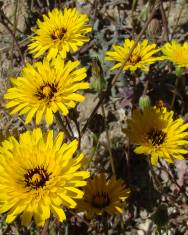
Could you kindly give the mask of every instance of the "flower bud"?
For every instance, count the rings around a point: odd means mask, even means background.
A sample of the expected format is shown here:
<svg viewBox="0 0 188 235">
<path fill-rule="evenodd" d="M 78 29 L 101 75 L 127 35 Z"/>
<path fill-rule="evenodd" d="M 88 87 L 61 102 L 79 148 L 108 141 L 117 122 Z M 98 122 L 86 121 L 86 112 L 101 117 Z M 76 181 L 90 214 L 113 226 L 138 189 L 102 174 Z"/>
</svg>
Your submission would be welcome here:
<svg viewBox="0 0 188 235">
<path fill-rule="evenodd" d="M 150 97 L 146 95 L 142 95 L 139 99 L 139 106 L 142 111 L 146 108 L 149 108 L 151 106 L 151 102 Z"/>
<path fill-rule="evenodd" d="M 147 31 L 150 37 L 155 40 L 160 34 L 161 32 L 162 27 L 161 24 L 160 20 L 156 18 L 153 18 L 149 24 L 148 27 Z"/>
<path fill-rule="evenodd" d="M 103 74 L 103 70 L 100 62 L 98 58 L 97 59 L 96 57 L 92 59 L 91 71 L 92 73 L 91 83 L 91 87 L 99 93 L 103 92 L 102 91 L 105 87 L 105 80 Z"/>
</svg>

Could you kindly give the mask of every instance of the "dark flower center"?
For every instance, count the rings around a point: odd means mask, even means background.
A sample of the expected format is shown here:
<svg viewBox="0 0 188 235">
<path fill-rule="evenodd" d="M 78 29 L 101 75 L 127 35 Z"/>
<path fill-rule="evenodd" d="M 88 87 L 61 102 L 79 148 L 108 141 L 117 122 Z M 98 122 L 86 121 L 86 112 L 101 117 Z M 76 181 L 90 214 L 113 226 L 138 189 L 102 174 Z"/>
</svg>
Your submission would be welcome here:
<svg viewBox="0 0 188 235">
<path fill-rule="evenodd" d="M 93 207 L 100 209 L 102 209 L 106 207 L 110 204 L 110 200 L 109 196 L 107 192 L 97 192 L 94 196 L 93 194 L 92 202 L 91 202 Z"/>
<path fill-rule="evenodd" d="M 148 140 L 150 140 L 153 146 L 160 145 L 164 143 L 166 137 L 166 133 L 161 130 L 156 129 L 152 128 L 147 134 Z"/>
<path fill-rule="evenodd" d="M 48 173 L 47 170 L 42 167 L 38 167 L 33 169 L 28 169 L 26 174 L 24 175 L 25 179 L 24 181 L 26 185 L 26 187 L 32 187 L 30 188 L 36 189 L 44 187 L 47 181 L 48 181 L 51 174 L 52 173 Z"/>
<path fill-rule="evenodd" d="M 157 100 L 155 105 L 156 105 L 157 108 L 161 110 L 163 108 L 165 108 L 165 102 L 164 104 L 163 100 Z"/>
<path fill-rule="evenodd" d="M 141 59 L 141 56 L 139 56 L 132 54 L 134 55 L 130 56 L 129 63 L 130 61 L 130 64 L 134 65 L 141 61 L 142 57 Z"/>
<path fill-rule="evenodd" d="M 35 96 L 37 96 L 39 100 L 42 100 L 47 99 L 48 101 L 52 99 L 54 96 L 54 95 L 57 91 L 56 85 L 55 84 L 51 84 L 47 83 L 47 84 L 40 86 L 40 87 L 35 94 Z"/>
<path fill-rule="evenodd" d="M 57 39 L 61 40 L 64 36 L 67 31 L 66 29 L 62 28 L 58 29 L 57 29 L 53 31 L 51 35 L 50 35 L 53 40 L 57 40 Z"/>
</svg>

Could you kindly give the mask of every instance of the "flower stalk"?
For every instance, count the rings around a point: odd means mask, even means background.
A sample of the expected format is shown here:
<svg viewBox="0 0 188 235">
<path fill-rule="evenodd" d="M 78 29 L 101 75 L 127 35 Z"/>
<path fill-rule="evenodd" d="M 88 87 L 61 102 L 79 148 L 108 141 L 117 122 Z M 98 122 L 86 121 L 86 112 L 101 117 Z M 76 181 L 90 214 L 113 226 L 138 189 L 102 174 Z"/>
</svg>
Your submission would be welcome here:
<svg viewBox="0 0 188 235">
<path fill-rule="evenodd" d="M 64 123 L 61 116 L 59 112 L 56 112 L 55 115 L 56 120 L 60 127 L 61 131 L 63 131 L 70 141 L 71 140 L 75 137 L 71 136 L 71 135 L 64 124 Z"/>
<path fill-rule="evenodd" d="M 104 117 L 105 121 L 105 130 L 106 134 L 107 146 L 109 154 L 111 166 L 113 175 L 116 176 L 115 167 L 115 166 L 112 153 L 111 148 L 111 144 L 110 137 L 107 124 L 106 120 L 105 109 L 103 104 L 102 102 L 101 107 L 102 113 Z"/>
</svg>

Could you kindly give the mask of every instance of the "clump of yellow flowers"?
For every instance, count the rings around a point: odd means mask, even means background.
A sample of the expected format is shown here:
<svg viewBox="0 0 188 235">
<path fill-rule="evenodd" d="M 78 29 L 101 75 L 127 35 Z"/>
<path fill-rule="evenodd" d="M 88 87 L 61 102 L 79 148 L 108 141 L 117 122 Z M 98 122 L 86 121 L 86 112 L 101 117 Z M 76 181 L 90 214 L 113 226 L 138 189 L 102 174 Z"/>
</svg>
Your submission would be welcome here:
<svg viewBox="0 0 188 235">
<path fill-rule="evenodd" d="M 84 192 L 79 188 L 86 185 L 86 180 L 90 175 L 87 170 L 81 170 L 84 157 L 82 153 L 76 154 L 78 146 L 78 142 L 75 138 L 68 143 L 63 142 L 64 136 L 63 132 L 56 133 L 52 130 L 42 131 L 42 128 L 36 128 L 32 131 L 27 131 L 20 135 L 18 141 L 13 135 L 2 143 L 0 149 L 0 178 L 2 179 L 0 183 L 0 213 L 7 212 L 6 222 L 10 223 L 14 221 L 19 214 L 21 218 L 22 225 L 28 225 L 33 218 L 38 226 L 44 226 L 46 220 L 53 216 L 61 222 L 66 219 L 66 216 L 63 207 L 70 208 L 75 208 L 77 204 L 76 199 L 82 199 Z M 43 16 L 44 21 L 37 20 L 38 29 L 34 29 L 35 35 L 29 38 L 32 40 L 28 47 L 30 53 L 34 54 L 34 59 L 44 55 L 43 60 L 32 63 L 27 63 L 24 67 L 20 76 L 11 79 L 12 87 L 8 89 L 4 97 L 7 101 L 6 108 L 11 109 L 10 115 L 18 114 L 25 117 L 25 124 L 29 124 L 34 117 L 37 126 L 44 120 L 50 126 L 54 121 L 54 115 L 58 112 L 64 116 L 68 115 L 69 109 L 74 108 L 76 104 L 84 100 L 84 95 L 79 93 L 80 90 L 89 89 L 89 83 L 82 80 L 86 79 L 86 69 L 80 66 L 80 61 L 76 60 L 75 61 L 67 60 L 66 55 L 77 51 L 77 49 L 90 39 L 86 34 L 92 30 L 91 26 L 87 24 L 89 20 L 86 14 L 81 14 L 76 8 L 70 9 L 65 8 L 63 11 L 55 9 Z"/>
<path fill-rule="evenodd" d="M 123 214 L 123 208 L 127 205 L 126 200 L 130 194 L 130 189 L 125 186 L 125 182 L 114 175 L 107 177 L 104 173 L 94 174 L 89 179 L 90 171 L 84 169 L 84 156 L 80 148 L 80 142 L 73 136 L 66 142 L 65 133 L 61 131 L 57 133 L 54 127 L 57 112 L 61 118 L 67 117 L 77 104 L 85 100 L 84 91 L 90 88 L 87 78 L 87 69 L 81 65 L 79 60 L 70 55 L 78 52 L 79 48 L 90 40 L 89 34 L 92 30 L 88 16 L 75 8 L 65 8 L 61 10 L 56 8 L 44 15 L 42 20 L 37 20 L 37 28 L 33 29 L 34 35 L 29 37 L 30 41 L 27 49 L 36 61 L 25 64 L 20 75 L 11 79 L 11 87 L 7 89 L 4 98 L 6 102 L 5 107 L 9 110 L 11 115 L 17 115 L 24 119 L 25 124 L 34 130 L 28 130 L 16 137 L 10 136 L 0 144 L 0 213 L 7 213 L 6 222 L 11 223 L 20 215 L 22 225 L 27 226 L 33 219 L 39 227 L 44 226 L 45 222 L 53 216 L 60 222 L 66 219 L 65 208 L 74 208 L 78 211 L 86 212 L 88 219 L 104 213 L 118 215 Z M 174 112 L 162 107 L 146 107 L 151 105 L 150 100 L 143 105 L 142 111 L 137 109 L 132 112 L 132 116 L 127 122 L 126 134 L 134 148 L 135 153 L 147 155 L 151 163 L 156 166 L 161 158 L 169 163 L 184 159 L 184 155 L 188 153 L 186 146 L 188 145 L 188 124 L 184 122 L 183 118 L 174 118 Z M 139 42 L 126 38 L 122 45 L 113 45 L 111 50 L 106 52 L 104 60 L 116 62 L 110 69 L 135 73 L 140 70 L 144 73 L 150 72 L 150 66 L 162 60 L 168 60 L 172 62 L 178 67 L 188 68 L 188 42 L 181 44 L 173 40 L 158 48 L 156 44 L 144 39 Z M 105 80 L 101 65 L 93 69 L 92 74 L 99 78 L 96 90 L 101 95 L 105 86 L 100 82 Z M 130 55 L 130 50 L 134 48 Z M 143 97 L 149 98 L 145 94 Z"/>
</svg>

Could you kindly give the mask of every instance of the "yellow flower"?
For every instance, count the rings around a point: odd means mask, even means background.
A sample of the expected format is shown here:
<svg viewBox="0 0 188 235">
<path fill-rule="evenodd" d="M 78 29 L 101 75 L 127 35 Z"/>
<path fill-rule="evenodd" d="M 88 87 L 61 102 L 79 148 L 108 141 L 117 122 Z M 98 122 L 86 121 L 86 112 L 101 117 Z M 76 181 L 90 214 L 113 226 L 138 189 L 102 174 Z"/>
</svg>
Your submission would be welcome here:
<svg viewBox="0 0 188 235">
<path fill-rule="evenodd" d="M 140 69 L 146 72 L 149 71 L 149 65 L 152 64 L 161 59 L 160 57 L 154 57 L 152 56 L 160 50 L 161 49 L 156 49 L 156 44 L 148 44 L 148 40 L 144 39 L 140 44 L 139 42 L 129 59 L 123 68 L 123 70 L 127 70 L 129 69 L 132 71 L 136 71 L 134 70 Z M 132 47 L 134 43 L 134 40 L 125 39 L 124 44 L 123 46 L 113 45 L 113 47 L 114 51 L 110 51 L 106 52 L 106 56 L 105 59 L 108 60 L 116 61 L 117 63 L 116 65 L 112 67 L 112 70 L 116 69 L 122 66 L 126 57 L 128 56 L 129 52 Z"/>
<path fill-rule="evenodd" d="M 138 110 L 133 111 L 133 115 L 131 120 L 128 120 L 128 126 L 125 132 L 128 136 L 130 138 L 130 142 L 138 146 L 135 149 L 135 153 L 148 155 L 151 159 L 151 163 L 156 166 L 159 158 L 164 158 L 167 162 L 172 163 L 176 159 L 184 159 L 183 154 L 187 154 L 188 152 L 183 146 L 188 144 L 188 140 L 186 140 L 188 136 L 188 131 L 186 130 L 188 127 L 188 123 L 186 124 L 182 123 L 184 122 L 182 118 L 178 118 L 177 120 L 173 120 L 173 112 L 166 111 L 166 108 L 161 110 L 155 107 L 153 108 L 148 108 L 143 110 L 143 112 Z"/>
<path fill-rule="evenodd" d="M 84 35 L 92 30 L 91 26 L 86 24 L 89 20 L 86 14 L 81 14 L 76 8 L 70 9 L 65 8 L 63 12 L 57 9 L 54 9 L 50 12 L 48 12 L 48 16 L 43 15 L 43 22 L 39 20 L 37 22 L 38 29 L 33 29 L 35 35 L 31 37 L 31 42 L 28 47 L 30 53 L 34 54 L 34 59 L 39 57 L 46 52 L 47 54 L 47 59 L 51 59 L 56 57 L 59 53 L 65 59 L 67 52 L 76 52 L 80 46 L 89 41 L 89 38 Z"/>
<path fill-rule="evenodd" d="M 170 42 L 172 43 L 167 43 L 162 47 L 162 51 L 165 56 L 164 55 L 164 59 L 166 59 L 174 63 L 178 66 L 180 67 L 184 67 L 188 68 L 188 42 L 186 42 L 182 45 L 178 43 L 174 40 Z"/>
<path fill-rule="evenodd" d="M 44 116 L 47 123 L 52 125 L 53 121 L 53 114 L 59 110 L 65 117 L 68 113 L 68 108 L 74 108 L 77 102 L 82 102 L 84 99 L 84 97 L 76 92 L 80 89 L 87 89 L 89 86 L 89 84 L 85 82 L 81 82 L 86 76 L 86 68 L 75 69 L 81 63 L 78 61 L 73 62 L 69 61 L 66 63 L 59 57 L 58 57 L 51 62 L 48 62 L 45 58 L 43 62 L 44 63 L 40 62 L 32 64 L 34 65 L 28 64 L 24 67 L 22 72 L 22 76 L 17 78 L 13 80 L 13 87 L 8 89 L 7 93 L 5 94 L 4 98 L 9 100 L 6 106 L 8 108 L 13 108 L 11 114 L 17 113 L 20 115 L 26 114 L 26 118 L 25 123 L 28 124 L 36 113 L 36 124 L 39 124 Z"/>
<path fill-rule="evenodd" d="M 0 203 L 0 213 L 8 212 L 6 220 L 7 224 L 13 222 L 18 215 L 21 215 L 21 220 L 23 225 L 29 224 L 33 216 L 37 226 L 43 226 L 46 219 L 53 215 L 60 221 L 67 219 L 63 210 L 63 206 L 70 208 L 74 208 L 76 205 L 75 199 L 82 198 L 84 193 L 78 188 L 85 185 L 86 183 L 85 179 L 89 177 L 89 172 L 85 171 L 79 171 L 83 157 L 83 153 L 73 158 L 73 156 L 77 148 L 78 142 L 75 140 L 69 143 L 62 143 L 64 134 L 61 131 L 54 140 L 53 131 L 49 131 L 44 137 L 41 130 L 42 129 L 34 129 L 33 132 L 28 131 L 20 135 L 19 142 L 13 136 L 3 142 L 0 148 Z"/>
<path fill-rule="evenodd" d="M 122 213 L 124 205 L 123 201 L 127 198 L 128 198 L 130 191 L 129 189 L 125 189 L 125 185 L 123 181 L 119 179 L 120 180 L 116 180 L 114 176 L 107 180 L 104 174 L 100 174 L 93 179 L 89 179 L 86 186 L 83 188 L 84 194 L 84 195 L 83 199 L 79 200 L 77 200 L 77 209 L 80 211 L 86 211 L 89 218 L 91 218 L 96 215 L 103 214 L 101 213 L 106 212 L 110 214 L 115 214 L 117 215 Z"/>
</svg>

